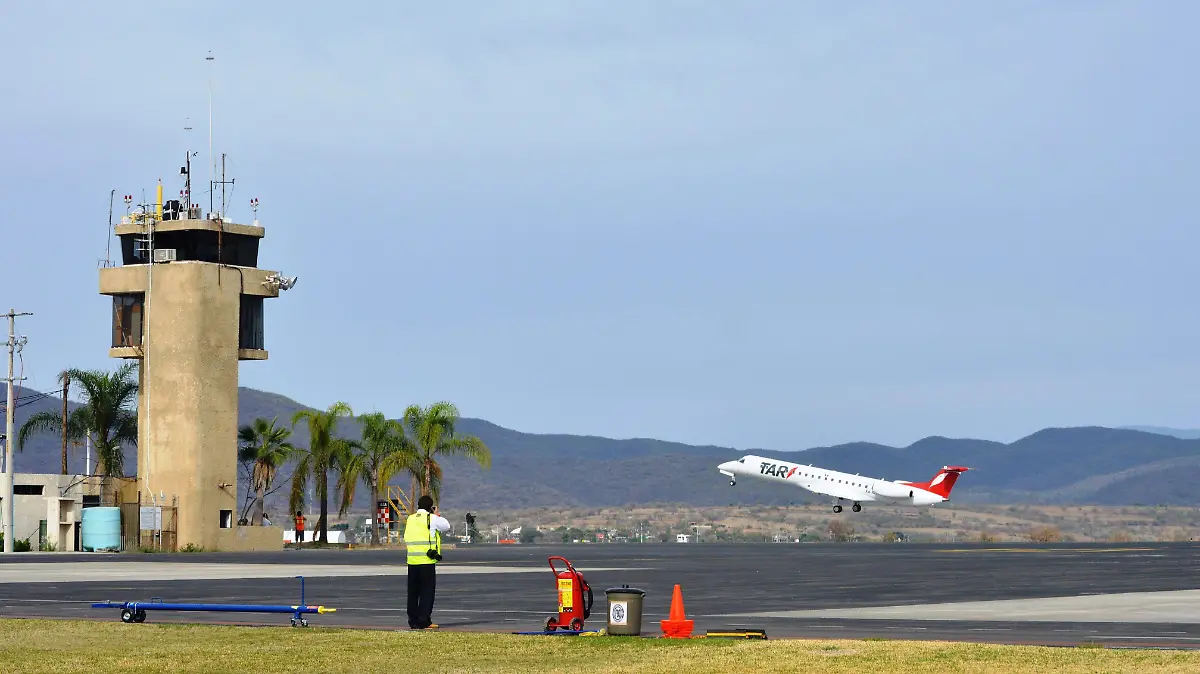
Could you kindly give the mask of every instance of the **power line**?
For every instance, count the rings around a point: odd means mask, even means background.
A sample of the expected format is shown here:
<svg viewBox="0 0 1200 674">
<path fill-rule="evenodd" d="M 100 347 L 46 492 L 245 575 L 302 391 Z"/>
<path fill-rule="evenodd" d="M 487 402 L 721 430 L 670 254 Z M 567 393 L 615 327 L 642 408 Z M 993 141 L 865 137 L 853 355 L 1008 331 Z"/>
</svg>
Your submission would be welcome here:
<svg viewBox="0 0 1200 674">
<path fill-rule="evenodd" d="M 39 402 L 43 400 L 52 398 L 62 393 L 62 389 L 50 392 L 29 394 L 15 397 L 14 405 L 14 409 L 19 409 L 25 406 Z M 5 404 L 0 404 L 0 410 L 5 410 L 8 406 Z"/>
</svg>

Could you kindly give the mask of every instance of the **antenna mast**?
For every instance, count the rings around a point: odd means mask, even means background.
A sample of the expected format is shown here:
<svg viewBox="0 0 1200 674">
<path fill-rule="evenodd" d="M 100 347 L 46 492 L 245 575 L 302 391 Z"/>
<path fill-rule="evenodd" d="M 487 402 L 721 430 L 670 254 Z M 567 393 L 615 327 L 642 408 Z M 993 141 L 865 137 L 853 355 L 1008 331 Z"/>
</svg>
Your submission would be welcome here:
<svg viewBox="0 0 1200 674">
<path fill-rule="evenodd" d="M 187 214 L 186 218 L 191 218 L 191 188 L 190 165 L 191 152 L 189 149 L 185 154 L 185 187 L 184 194 L 185 202 L 184 207 Z"/>
<path fill-rule="evenodd" d="M 110 193 L 109 219 L 106 240 L 106 252 L 105 267 L 112 266 L 111 259 L 111 241 L 113 234 L 112 211 L 113 213 L 113 200 L 115 196 L 115 189 L 112 189 Z"/>
<path fill-rule="evenodd" d="M 210 63 L 209 72 L 209 109 L 208 114 L 209 120 L 209 141 L 210 173 L 210 203 L 209 214 L 213 209 L 213 197 L 215 173 L 215 159 L 212 148 L 212 62 L 215 60 L 210 49 L 206 60 Z"/>
<path fill-rule="evenodd" d="M 190 133 L 187 134 L 189 146 L 185 153 L 185 165 L 181 170 L 185 177 L 184 191 L 180 193 L 183 204 L 184 218 L 191 219 L 191 178 L 190 161 L 192 154 L 190 147 Z M 190 117 L 185 120 L 184 132 L 190 132 L 193 128 L 190 123 Z"/>
</svg>

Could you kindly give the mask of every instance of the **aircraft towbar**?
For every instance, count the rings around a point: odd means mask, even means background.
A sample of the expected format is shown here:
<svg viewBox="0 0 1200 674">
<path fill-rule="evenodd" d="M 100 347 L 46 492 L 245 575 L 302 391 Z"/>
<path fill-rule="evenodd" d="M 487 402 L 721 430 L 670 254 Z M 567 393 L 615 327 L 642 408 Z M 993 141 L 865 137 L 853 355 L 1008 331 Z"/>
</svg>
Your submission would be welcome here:
<svg viewBox="0 0 1200 674">
<path fill-rule="evenodd" d="M 322 614 L 334 612 L 338 609 L 304 604 L 304 580 L 302 576 L 297 576 L 301 581 L 301 602 L 297 605 L 222 604 L 214 603 L 167 603 L 156 597 L 152 597 L 150 601 L 102 602 L 93 603 L 91 608 L 114 608 L 121 609 L 121 621 L 128 623 L 140 623 L 145 622 L 148 610 L 233 612 L 238 613 L 283 613 L 292 614 L 291 626 L 309 626 L 305 614 Z"/>
</svg>

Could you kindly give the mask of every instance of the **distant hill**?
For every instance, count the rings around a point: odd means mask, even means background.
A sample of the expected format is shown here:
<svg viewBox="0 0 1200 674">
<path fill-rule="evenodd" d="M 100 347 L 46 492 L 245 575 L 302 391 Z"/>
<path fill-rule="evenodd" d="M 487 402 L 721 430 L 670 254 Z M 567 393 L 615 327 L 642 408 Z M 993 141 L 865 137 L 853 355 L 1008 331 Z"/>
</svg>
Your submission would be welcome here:
<svg viewBox="0 0 1200 674">
<path fill-rule="evenodd" d="M 1166 435 L 1183 439 L 1200 439 L 1200 429 L 1181 429 L 1168 427 L 1152 426 L 1124 426 L 1123 429 L 1143 431 L 1144 432 Z"/>
<path fill-rule="evenodd" d="M 1145 504 L 1200 505 L 1200 489 L 1193 477 L 1200 466 L 1200 440 L 1135 430 L 1098 427 L 1048 428 L 1011 443 L 931 436 L 903 448 L 867 443 L 852 443 L 797 452 L 690 445 L 650 439 L 614 439 L 592 436 L 523 433 L 477 419 L 463 418 L 459 431 L 479 436 L 493 452 L 493 468 L 487 472 L 461 459 L 446 462 L 444 505 L 448 510 L 529 507 L 595 507 L 677 502 L 692 505 L 820 503 L 825 500 L 795 488 L 745 481 L 733 488 L 715 470 L 718 463 L 751 452 L 889 479 L 927 479 L 947 463 L 973 468 L 958 481 L 953 499 L 963 502 L 1132 505 Z M 276 416 L 284 423 L 306 405 L 281 395 L 241 387 L 239 394 L 239 423 Z M 37 436 L 14 461 L 20 472 L 59 472 L 60 443 L 54 435 Z M 35 391 L 22 390 L 26 403 L 17 409 L 17 423 L 39 409 L 61 409 L 61 399 L 37 399 Z M 302 447 L 308 443 L 305 430 L 299 426 L 292 440 Z M 343 423 L 340 435 L 357 435 L 357 422 Z M 72 472 L 82 466 L 82 449 L 71 458 Z M 368 508 L 366 491 L 361 488 L 355 507 Z M 127 472 L 135 470 L 135 452 L 127 453 Z"/>
</svg>

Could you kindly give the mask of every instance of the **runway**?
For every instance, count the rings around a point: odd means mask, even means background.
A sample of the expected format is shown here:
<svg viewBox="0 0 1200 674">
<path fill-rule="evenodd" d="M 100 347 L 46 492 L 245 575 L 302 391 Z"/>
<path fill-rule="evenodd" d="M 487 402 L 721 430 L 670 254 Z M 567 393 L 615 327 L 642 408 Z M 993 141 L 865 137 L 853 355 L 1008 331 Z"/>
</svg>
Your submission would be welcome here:
<svg viewBox="0 0 1200 674">
<path fill-rule="evenodd" d="M 1200 543 L 1110 545 L 716 544 L 473 546 L 449 550 L 439 569 L 435 619 L 444 629 L 506 632 L 536 630 L 556 606 L 555 583 L 545 559 L 562 554 L 584 573 L 594 589 L 594 605 L 588 628 L 605 626 L 605 589 L 626 584 L 646 591 L 642 634 L 659 635 L 658 620 L 667 617 L 673 585 L 681 584 L 688 617 L 694 619 L 696 631 L 736 628 L 765 629 L 770 637 L 937 639 L 1006 643 L 1071 644 L 1094 642 L 1115 646 L 1200 648 Z M 295 603 L 299 600 L 299 575 L 305 576 L 306 603 L 338 608 L 336 613 L 310 617 L 311 625 L 406 630 L 403 551 L 290 550 L 274 553 L 235 553 L 88 555 L 22 553 L 0 561 L 0 616 L 118 620 L 116 610 L 91 609 L 91 602 L 161 599 L 168 602 Z M 151 612 L 149 621 L 287 625 L 286 616 Z"/>
</svg>

